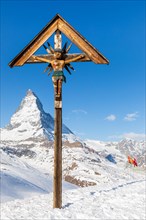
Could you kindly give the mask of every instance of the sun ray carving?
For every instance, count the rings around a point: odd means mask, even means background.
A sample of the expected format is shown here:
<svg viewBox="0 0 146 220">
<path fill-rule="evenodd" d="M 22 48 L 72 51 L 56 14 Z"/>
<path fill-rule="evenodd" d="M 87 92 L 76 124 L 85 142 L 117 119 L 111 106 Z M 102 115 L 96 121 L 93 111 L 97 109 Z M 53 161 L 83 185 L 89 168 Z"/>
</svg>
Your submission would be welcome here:
<svg viewBox="0 0 146 220">
<path fill-rule="evenodd" d="M 51 46 L 49 42 L 47 42 L 47 47 L 44 43 L 43 46 L 46 51 L 48 55 L 46 56 L 42 56 L 32 55 L 31 57 L 34 61 L 38 61 L 42 62 L 49 63 L 44 72 L 47 72 L 48 70 L 48 75 L 50 75 L 50 73 L 54 71 L 54 74 L 52 75 L 58 76 L 56 75 L 61 76 L 63 77 L 63 81 L 66 82 L 66 77 L 64 76 L 63 69 L 65 68 L 68 73 L 71 74 L 71 70 L 75 71 L 73 67 L 73 66 L 69 63 L 78 61 L 81 59 L 86 55 L 82 54 L 72 54 L 72 57 L 70 53 L 69 55 L 68 53 L 72 45 L 72 43 L 68 45 L 68 42 L 65 43 L 62 49 L 55 49 Z"/>
</svg>

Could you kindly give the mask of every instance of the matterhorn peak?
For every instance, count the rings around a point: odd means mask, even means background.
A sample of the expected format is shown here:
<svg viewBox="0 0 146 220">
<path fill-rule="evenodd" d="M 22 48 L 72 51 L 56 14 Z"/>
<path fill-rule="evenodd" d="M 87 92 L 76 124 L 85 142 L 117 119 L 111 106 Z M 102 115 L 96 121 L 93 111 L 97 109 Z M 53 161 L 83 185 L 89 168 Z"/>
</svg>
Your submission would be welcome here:
<svg viewBox="0 0 146 220">
<path fill-rule="evenodd" d="M 40 101 L 36 94 L 30 89 L 29 89 L 26 94 L 26 95 L 22 101 L 19 107 L 16 112 L 23 108 L 31 108 L 29 110 L 29 111 L 38 110 L 42 112 L 44 112 L 42 103 Z M 27 110 L 29 109 L 25 109 Z"/>
<path fill-rule="evenodd" d="M 28 89 L 26 93 L 26 96 L 24 97 L 28 97 L 32 98 L 35 97 L 33 98 L 39 99 L 35 93 L 30 89 Z"/>
<path fill-rule="evenodd" d="M 7 140 L 16 141 L 24 140 L 26 141 L 32 139 L 38 140 L 42 139 L 53 140 L 54 136 L 54 119 L 50 114 L 45 112 L 43 108 L 43 106 L 41 102 L 37 96 L 33 91 L 29 89 L 26 94 L 26 95 L 21 102 L 20 105 L 16 111 L 11 118 L 9 125 L 4 129 L 2 129 L 2 135 L 3 139 Z M 66 134 L 72 134 L 72 133 L 64 124 L 63 126 L 63 133 Z"/>
<path fill-rule="evenodd" d="M 42 103 L 41 102 L 37 96 L 33 91 L 29 89 L 26 93 L 26 95 L 21 102 L 20 105 L 14 114 L 11 118 L 10 123 L 11 125 L 17 127 L 15 126 L 22 125 L 23 123 L 23 127 L 25 124 L 27 128 L 28 124 L 29 125 L 33 126 L 31 127 L 38 125 L 36 126 L 41 126 L 42 121 L 45 116 L 46 118 L 46 115 L 52 118 L 50 115 L 44 112 Z"/>
<path fill-rule="evenodd" d="M 26 94 L 27 96 L 31 95 L 35 95 L 34 94 L 31 89 L 28 89 Z"/>
</svg>

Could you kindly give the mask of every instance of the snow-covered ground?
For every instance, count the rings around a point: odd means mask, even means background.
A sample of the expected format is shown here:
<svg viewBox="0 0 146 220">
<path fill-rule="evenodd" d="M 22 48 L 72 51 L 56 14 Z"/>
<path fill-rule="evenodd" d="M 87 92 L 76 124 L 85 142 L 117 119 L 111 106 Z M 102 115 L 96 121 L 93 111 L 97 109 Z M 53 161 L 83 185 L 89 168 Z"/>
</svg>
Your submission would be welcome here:
<svg viewBox="0 0 146 220">
<path fill-rule="evenodd" d="M 27 162 L 23 161 L 19 158 L 17 156 L 11 155 L 6 154 L 5 152 L 1 150 L 0 152 L 1 164 L 0 169 L 1 167 L 0 178 L 0 186 L 1 200 L 2 204 L 4 202 L 13 201 L 17 199 L 25 199 L 25 198 L 40 194 L 47 194 L 51 192 L 52 192 L 53 183 L 52 176 L 48 173 L 45 174 L 34 167 L 28 164 Z M 72 189 L 78 188 L 74 185 L 70 184 L 66 182 L 63 182 L 63 190 Z"/>
<path fill-rule="evenodd" d="M 107 220 L 111 219 L 114 220 L 118 219 L 123 220 L 123 219 L 136 220 L 144 220 L 146 216 L 145 207 L 145 191 L 146 187 L 145 183 L 145 174 L 143 170 L 139 170 L 128 168 L 118 166 L 108 161 L 102 161 L 102 166 L 99 171 L 103 175 L 97 175 L 97 186 L 87 187 L 81 188 L 63 181 L 63 198 L 62 209 L 52 209 L 53 202 L 52 187 L 52 177 L 48 173 L 44 173 L 36 167 L 29 164 L 30 160 L 25 160 L 14 155 L 8 154 L 1 150 L 2 155 L 1 160 L 2 158 L 1 187 L 1 220 L 12 219 L 16 220 L 23 219 L 27 219 L 25 220 L 34 219 L 42 220 L 49 219 L 100 219 Z M 77 169 L 80 176 L 83 169 L 82 167 L 84 163 L 87 170 L 87 161 L 81 161 L 81 167 Z M 90 176 L 92 176 L 91 170 L 88 166 Z M 78 149 L 78 156 L 82 159 Z"/>
<path fill-rule="evenodd" d="M 50 114 L 44 112 L 42 104 L 36 95 L 30 89 L 15 113 L 11 118 L 9 125 L 6 128 L 0 129 L 1 135 L 1 148 L 0 152 L 1 166 L 0 180 L 1 184 L 0 190 L 1 194 L 1 220 L 11 219 L 14 220 L 27 219 L 25 220 L 34 219 L 42 220 L 55 219 L 93 219 L 114 220 L 118 219 L 137 220 L 144 220 L 146 216 L 145 207 L 145 192 L 146 188 L 145 181 L 145 161 L 146 155 L 145 142 L 137 142 L 130 140 L 123 140 L 118 143 L 114 142 L 107 143 L 95 140 L 81 140 L 70 131 L 70 129 L 63 125 L 63 149 L 62 153 L 63 159 L 63 200 L 62 209 L 53 209 L 52 181 L 54 162 L 54 151 L 53 146 L 54 130 L 54 119 Z M 134 168 L 126 166 L 128 155 L 136 157 L 139 166 Z"/>
<path fill-rule="evenodd" d="M 136 181 L 130 181 L 123 184 L 118 185 L 116 183 L 110 186 L 103 185 L 101 186 L 95 186 L 83 188 L 72 190 L 63 191 L 63 202 L 62 209 L 52 209 L 52 193 L 36 196 L 22 200 L 17 200 L 1 204 L 1 220 L 9 219 L 13 219 L 17 220 L 22 219 L 28 220 L 31 219 L 35 220 L 62 219 L 90 219 L 99 219 L 108 220 L 110 219 L 115 220 L 119 219 L 121 220 L 125 219 L 130 220 L 143 220 L 146 218 L 145 205 L 145 180 L 140 179 Z"/>
</svg>

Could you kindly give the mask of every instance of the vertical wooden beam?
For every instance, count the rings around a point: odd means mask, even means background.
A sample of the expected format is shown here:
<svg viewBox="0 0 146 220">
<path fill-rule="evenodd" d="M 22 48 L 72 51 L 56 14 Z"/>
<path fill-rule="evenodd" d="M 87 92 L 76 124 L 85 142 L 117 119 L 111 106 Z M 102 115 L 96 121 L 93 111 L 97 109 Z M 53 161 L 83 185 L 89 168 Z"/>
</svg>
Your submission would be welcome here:
<svg viewBox="0 0 146 220">
<path fill-rule="evenodd" d="M 54 136 L 54 182 L 53 199 L 53 208 L 61 208 L 62 206 L 62 97 L 58 97 L 60 98 L 58 100 L 56 96 L 55 99 L 55 119 Z"/>
<path fill-rule="evenodd" d="M 62 206 L 62 83 L 61 85 L 61 93 L 59 97 L 56 94 L 55 87 L 54 89 L 55 115 L 54 134 L 54 175 L 53 194 L 53 208 L 61 208 Z M 60 31 L 56 31 L 55 35 L 54 40 L 55 49 L 61 49 L 62 45 L 61 37 L 61 33 Z"/>
</svg>

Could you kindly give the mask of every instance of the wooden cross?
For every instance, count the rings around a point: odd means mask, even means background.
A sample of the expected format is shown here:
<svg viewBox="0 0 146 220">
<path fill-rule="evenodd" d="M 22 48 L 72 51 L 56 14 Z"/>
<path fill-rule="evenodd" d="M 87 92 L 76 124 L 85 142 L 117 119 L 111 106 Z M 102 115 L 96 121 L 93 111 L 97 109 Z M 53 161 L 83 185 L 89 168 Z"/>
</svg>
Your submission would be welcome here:
<svg viewBox="0 0 146 220">
<path fill-rule="evenodd" d="M 48 74 L 49 74 L 53 71 L 52 79 L 54 87 L 55 125 L 54 123 L 54 176 L 53 199 L 53 208 L 62 208 L 62 83 L 67 81 L 63 71 L 64 67 L 71 75 L 70 69 L 75 70 L 70 63 L 73 62 L 83 62 L 92 61 L 97 64 L 107 64 L 110 62 L 95 48 L 80 34 L 68 23 L 58 14 L 57 14 L 29 44 L 8 64 L 11 68 L 15 66 L 21 66 L 25 64 L 43 63 L 47 63 L 48 65 L 44 72 L 49 71 Z M 75 45 L 81 49 L 82 53 L 76 54 L 69 54 L 71 43 L 68 47 L 66 42 L 62 49 L 62 40 L 61 33 L 65 34 Z M 47 41 L 48 47 L 44 44 L 48 39 L 55 31 L 54 42 L 54 49 Z M 38 55 L 33 54 L 43 45 L 47 53 L 48 54 Z"/>
</svg>

